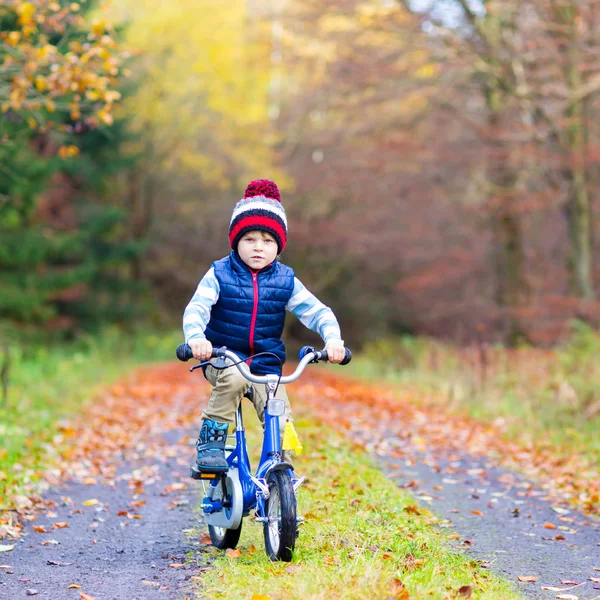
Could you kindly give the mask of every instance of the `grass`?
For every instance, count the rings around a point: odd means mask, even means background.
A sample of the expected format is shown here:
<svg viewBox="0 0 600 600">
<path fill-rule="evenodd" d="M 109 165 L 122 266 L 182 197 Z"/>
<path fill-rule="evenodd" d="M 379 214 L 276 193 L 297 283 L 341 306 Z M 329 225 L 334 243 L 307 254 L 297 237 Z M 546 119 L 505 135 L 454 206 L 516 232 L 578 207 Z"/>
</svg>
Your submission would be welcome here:
<svg viewBox="0 0 600 600">
<path fill-rule="evenodd" d="M 306 516 L 291 563 L 271 563 L 265 555 L 262 527 L 248 518 L 244 520 L 239 557 L 230 557 L 208 546 L 202 550 L 216 557 L 212 569 L 203 574 L 197 597 L 291 600 L 346 598 L 358 599 L 385 598 L 399 599 L 422 598 L 446 600 L 465 597 L 467 591 L 463 586 L 472 586 L 473 599 L 521 598 L 506 581 L 500 580 L 452 545 L 457 537 L 425 509 L 418 507 L 410 493 L 398 488 L 360 451 L 351 447 L 338 433 L 314 421 L 297 408 L 296 413 L 297 428 L 301 433 L 305 452 L 294 460 L 296 469 L 307 477 L 307 482 L 299 491 L 299 514 Z M 248 425 L 248 433 L 257 432 L 258 424 L 253 420 Z M 253 447 L 260 443 L 254 436 Z"/>
<path fill-rule="evenodd" d="M 559 455 L 579 455 L 592 466 L 600 467 L 600 393 L 596 383 L 600 375 L 600 337 L 593 331 L 580 325 L 566 345 L 553 351 L 531 348 L 507 349 L 500 347 L 476 347 L 462 350 L 433 340 L 408 338 L 381 341 L 371 346 L 352 363 L 352 377 L 382 381 L 423 391 L 428 402 L 440 404 L 445 411 L 467 414 L 481 421 L 494 422 L 507 438 L 521 443 L 549 449 Z"/>
<path fill-rule="evenodd" d="M 174 335 L 140 334 L 128 336 L 115 330 L 106 330 L 100 337 L 82 339 L 71 345 L 42 346 L 22 348 L 17 346 L 9 348 L 10 359 L 8 396 L 0 408 L 0 436 L 2 440 L 0 451 L 0 508 L 9 508 L 7 494 L 18 494 L 22 486 L 28 486 L 37 479 L 36 471 L 51 466 L 60 440 L 59 432 L 61 420 L 77 412 L 105 386 L 131 370 L 137 364 L 172 358 L 174 349 L 180 339 Z"/>
</svg>

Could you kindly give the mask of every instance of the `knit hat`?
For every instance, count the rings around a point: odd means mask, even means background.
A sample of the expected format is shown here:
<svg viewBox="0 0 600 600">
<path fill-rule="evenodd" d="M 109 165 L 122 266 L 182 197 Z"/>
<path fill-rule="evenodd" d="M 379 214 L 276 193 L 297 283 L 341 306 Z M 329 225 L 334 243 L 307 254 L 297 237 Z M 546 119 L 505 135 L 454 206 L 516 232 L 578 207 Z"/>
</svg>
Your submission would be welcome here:
<svg viewBox="0 0 600 600">
<path fill-rule="evenodd" d="M 274 236 L 278 246 L 278 253 L 282 252 L 285 247 L 287 239 L 287 221 L 285 211 L 281 203 L 280 193 L 276 184 L 270 180 L 261 179 L 251 181 L 246 188 L 244 196 L 235 206 L 230 223 L 229 237 L 231 248 L 235 250 L 239 241 L 246 232 L 253 230 L 263 230 Z"/>
</svg>

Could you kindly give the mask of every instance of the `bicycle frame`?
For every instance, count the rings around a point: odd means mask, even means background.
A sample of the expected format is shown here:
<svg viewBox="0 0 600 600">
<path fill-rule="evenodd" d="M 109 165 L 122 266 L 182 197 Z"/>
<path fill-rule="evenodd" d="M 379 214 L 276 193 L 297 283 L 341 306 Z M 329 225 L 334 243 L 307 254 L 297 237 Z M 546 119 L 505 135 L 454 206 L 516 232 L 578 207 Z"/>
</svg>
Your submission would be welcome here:
<svg viewBox="0 0 600 600">
<path fill-rule="evenodd" d="M 267 377 L 266 389 L 267 397 L 264 414 L 265 421 L 263 442 L 260 460 L 255 475 L 253 475 L 247 450 L 245 430 L 243 419 L 241 401 L 236 411 L 235 447 L 227 457 L 230 469 L 237 469 L 243 500 L 243 516 L 247 516 L 252 509 L 256 508 L 257 520 L 262 521 L 266 519 L 265 510 L 265 501 L 269 496 L 269 489 L 267 483 L 267 475 L 274 470 L 290 470 L 295 492 L 305 479 L 296 477 L 290 464 L 281 461 L 281 453 L 280 414 L 272 414 L 271 406 L 275 398 L 275 392 L 280 377 L 273 375 Z M 207 496 L 202 505 L 206 515 L 222 509 L 220 502 L 212 500 Z M 225 474 L 210 481 L 211 486 L 223 485 Z"/>
</svg>

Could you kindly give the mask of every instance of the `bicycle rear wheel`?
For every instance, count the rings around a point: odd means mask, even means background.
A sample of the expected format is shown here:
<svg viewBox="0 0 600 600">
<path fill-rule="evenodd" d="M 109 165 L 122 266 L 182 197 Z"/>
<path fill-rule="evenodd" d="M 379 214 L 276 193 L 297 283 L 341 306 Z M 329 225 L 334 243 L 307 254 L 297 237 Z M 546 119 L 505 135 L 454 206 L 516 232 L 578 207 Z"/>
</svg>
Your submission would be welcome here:
<svg viewBox="0 0 600 600">
<path fill-rule="evenodd" d="M 212 544 L 219 549 L 235 548 L 239 541 L 242 529 L 242 506 L 243 500 L 237 477 L 237 471 L 230 471 L 226 477 L 219 481 L 216 486 L 211 486 L 207 495 L 214 501 L 221 501 L 223 507 L 222 512 L 204 516 L 207 524 Z M 239 489 L 236 495 L 236 482 Z M 234 518 L 237 512 L 240 518 Z"/>
<path fill-rule="evenodd" d="M 212 544 L 216 547 L 220 549 L 236 548 L 240 538 L 242 527 L 242 521 L 237 529 L 227 529 L 215 526 L 209 525 L 208 528 Z"/>
<path fill-rule="evenodd" d="M 271 560 L 291 561 L 296 539 L 296 500 L 293 486 L 289 474 L 284 471 L 275 471 L 269 475 L 268 482 L 270 495 L 265 504 L 265 512 L 267 520 L 264 524 L 265 551 Z"/>
</svg>

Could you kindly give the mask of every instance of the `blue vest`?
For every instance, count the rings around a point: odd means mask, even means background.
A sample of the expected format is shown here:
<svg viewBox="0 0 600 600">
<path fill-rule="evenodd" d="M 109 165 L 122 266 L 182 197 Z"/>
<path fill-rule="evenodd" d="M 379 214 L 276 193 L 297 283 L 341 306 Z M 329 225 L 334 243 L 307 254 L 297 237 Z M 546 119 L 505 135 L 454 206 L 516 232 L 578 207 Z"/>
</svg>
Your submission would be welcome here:
<svg viewBox="0 0 600 600">
<path fill-rule="evenodd" d="M 206 337 L 215 347 L 226 346 L 245 359 L 261 352 L 273 352 L 284 364 L 286 357 L 285 348 L 281 338 L 285 324 L 286 306 L 294 289 L 294 270 L 276 260 L 270 265 L 255 273 L 244 263 L 236 252 L 232 251 L 229 256 L 213 263 L 214 271 L 220 287 L 219 298 L 211 310 L 211 317 L 205 332 Z M 281 373 L 280 361 L 274 356 L 258 356 L 252 360 L 250 366 L 252 372 L 258 375 Z"/>
</svg>

